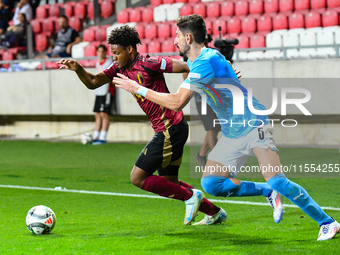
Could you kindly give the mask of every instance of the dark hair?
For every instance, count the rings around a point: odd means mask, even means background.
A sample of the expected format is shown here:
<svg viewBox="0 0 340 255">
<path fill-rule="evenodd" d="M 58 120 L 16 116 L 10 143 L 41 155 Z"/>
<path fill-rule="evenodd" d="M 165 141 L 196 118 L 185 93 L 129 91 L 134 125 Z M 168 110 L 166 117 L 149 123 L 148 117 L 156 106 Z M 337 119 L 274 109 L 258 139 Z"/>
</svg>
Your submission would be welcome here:
<svg viewBox="0 0 340 255">
<path fill-rule="evenodd" d="M 195 14 L 194 14 L 186 16 L 182 16 L 177 19 L 177 26 L 179 29 L 183 34 L 190 33 L 192 34 L 196 43 L 203 43 L 205 42 L 206 32 L 206 26 L 202 16 Z"/>
<path fill-rule="evenodd" d="M 133 49 L 137 49 L 137 44 L 142 44 L 138 33 L 134 28 L 127 26 L 129 25 L 123 25 L 125 26 L 118 27 L 112 30 L 108 38 L 108 43 L 111 44 L 115 44 L 125 48 L 129 46 L 131 46 L 135 48 Z"/>
<path fill-rule="evenodd" d="M 25 13 L 19 13 L 20 16 L 21 14 L 24 18 L 24 22 L 27 22 L 27 18 Z"/>
<path fill-rule="evenodd" d="M 106 53 L 107 51 L 107 47 L 105 45 L 101 44 L 96 47 L 96 51 L 98 51 L 98 49 L 102 48 Z"/>
<path fill-rule="evenodd" d="M 69 21 L 68 17 L 65 15 L 61 15 L 57 18 L 63 18 L 67 20 L 68 21 Z"/>
</svg>

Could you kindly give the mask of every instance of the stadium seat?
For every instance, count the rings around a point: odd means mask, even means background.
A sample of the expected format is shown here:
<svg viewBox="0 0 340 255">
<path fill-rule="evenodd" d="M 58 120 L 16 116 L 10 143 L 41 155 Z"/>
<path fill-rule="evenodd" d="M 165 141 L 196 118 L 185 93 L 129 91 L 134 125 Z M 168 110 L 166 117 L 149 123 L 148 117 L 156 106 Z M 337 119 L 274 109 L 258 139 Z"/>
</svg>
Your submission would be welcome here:
<svg viewBox="0 0 340 255">
<path fill-rule="evenodd" d="M 283 40 L 283 46 L 286 47 L 298 47 L 299 45 L 299 35 L 296 33 L 288 31 L 287 33 L 283 34 L 282 38 Z M 288 49 L 287 52 L 287 58 L 290 59 L 298 57 L 299 51 L 298 53 L 298 49 Z"/>
<path fill-rule="evenodd" d="M 317 32 L 317 45 L 331 45 L 335 43 L 334 37 L 334 33 L 332 31 L 326 30 L 325 31 L 324 29 Z M 327 47 L 323 48 L 317 48 L 317 53 L 315 54 L 319 57 L 330 57 L 335 55 L 336 53 L 335 49 L 332 47 Z"/>
<path fill-rule="evenodd" d="M 229 1 L 225 1 L 221 2 L 221 15 L 222 17 L 233 16 L 234 14 L 235 9 L 234 4 L 233 2 Z"/>
<path fill-rule="evenodd" d="M 76 2 L 68 2 L 64 4 L 64 12 L 66 16 L 70 18 L 71 17 L 74 15 L 74 11 Z"/>
<path fill-rule="evenodd" d="M 163 38 L 170 37 L 171 35 L 171 25 L 168 23 L 160 23 L 158 26 L 158 36 L 159 38 Z"/>
<path fill-rule="evenodd" d="M 44 51 L 49 45 L 49 37 L 44 33 L 39 33 L 41 34 L 36 34 L 35 37 L 35 42 L 36 50 L 40 53 Z"/>
<path fill-rule="evenodd" d="M 189 1 L 187 0 L 175 0 L 176 3 L 187 3 Z"/>
<path fill-rule="evenodd" d="M 279 8 L 280 12 L 284 12 L 293 11 L 294 9 L 294 0 L 280 0 L 279 3 Z"/>
<path fill-rule="evenodd" d="M 323 13 L 322 16 L 322 23 L 323 27 L 336 26 L 340 25 L 339 24 L 339 13 L 336 13 L 338 12 L 332 10 L 328 10 L 328 11 Z"/>
<path fill-rule="evenodd" d="M 241 28 L 241 23 L 240 19 L 239 19 L 235 17 L 235 18 L 230 19 L 227 23 L 228 29 L 228 33 L 232 34 L 235 33 L 241 33 L 242 29 Z"/>
<path fill-rule="evenodd" d="M 265 15 L 261 16 L 258 20 L 257 18 L 257 30 L 260 31 L 271 31 L 273 28 L 272 22 L 272 18 L 271 17 L 267 15 Z"/>
<path fill-rule="evenodd" d="M 283 14 L 277 14 L 273 19 L 273 30 L 277 30 L 288 29 L 288 20 L 287 16 L 286 16 Z"/>
<path fill-rule="evenodd" d="M 158 41 L 155 40 L 151 41 L 148 45 L 148 53 L 157 53 L 161 52 L 161 43 Z"/>
<path fill-rule="evenodd" d="M 59 17 L 60 15 L 60 10 L 61 6 L 58 4 L 53 4 L 55 5 L 51 5 L 49 12 L 49 16 Z"/>
<path fill-rule="evenodd" d="M 256 21 L 255 18 L 249 17 L 244 18 L 241 22 L 242 32 L 243 33 L 253 33 L 257 31 Z"/>
<path fill-rule="evenodd" d="M 171 29 L 171 37 L 176 37 L 177 26 L 176 23 L 170 23 Z"/>
<path fill-rule="evenodd" d="M 144 54 L 148 53 L 148 46 L 146 42 L 141 42 L 144 44 L 140 45 L 137 45 L 137 50 L 140 54 Z"/>
<path fill-rule="evenodd" d="M 280 50 L 270 50 L 270 48 L 275 48 L 282 47 L 282 35 L 278 33 L 271 33 L 266 36 L 266 45 L 267 49 L 263 56 L 264 59 L 279 59 L 283 58 L 283 52 Z"/>
<path fill-rule="evenodd" d="M 189 3 L 200 3 L 202 1 L 200 0 L 188 0 Z"/>
<path fill-rule="evenodd" d="M 90 1 L 88 5 L 87 6 L 87 14 L 90 19 L 94 20 L 94 10 L 93 1 Z M 99 9 L 99 15 L 100 13 L 100 8 Z M 98 3 L 99 5 L 100 6 L 100 3 Z"/>
<path fill-rule="evenodd" d="M 299 28 L 303 28 L 305 26 L 304 15 L 301 13 L 293 13 L 288 17 L 289 23 L 289 27 L 290 29 Z"/>
<path fill-rule="evenodd" d="M 327 0 L 327 7 L 329 8 L 333 8 L 340 7 L 340 1 L 338 0 Z"/>
<path fill-rule="evenodd" d="M 249 2 L 249 14 L 262 14 L 264 11 L 264 4 L 262 0 L 253 0 Z"/>
<path fill-rule="evenodd" d="M 321 27 L 322 25 L 321 15 L 318 12 L 312 11 L 305 15 L 305 27 L 308 28 L 317 27 Z"/>
<path fill-rule="evenodd" d="M 53 19 L 53 17 L 49 18 L 47 18 L 43 20 L 42 25 L 42 31 L 45 32 L 51 32 L 52 34 L 56 32 L 55 27 L 55 23 Z"/>
<path fill-rule="evenodd" d="M 123 23 L 121 24 L 129 22 L 129 9 L 127 8 L 125 9 L 124 9 L 118 12 L 117 15 L 117 22 L 119 23 Z"/>
<path fill-rule="evenodd" d="M 239 41 L 239 44 L 235 45 L 234 48 L 237 49 L 242 49 L 249 48 L 250 44 L 250 41 L 248 36 L 244 35 L 240 34 L 242 35 L 239 35 L 236 39 L 240 40 Z"/>
<path fill-rule="evenodd" d="M 176 48 L 174 44 L 174 42 L 175 38 L 168 38 L 168 39 L 162 42 L 161 47 L 161 51 L 164 52 L 176 52 Z"/>
<path fill-rule="evenodd" d="M 99 27 L 99 28 L 95 30 L 95 35 L 96 41 L 103 41 L 107 40 L 107 35 L 106 28 L 104 27 Z"/>
<path fill-rule="evenodd" d="M 153 7 L 147 7 L 143 9 L 142 14 L 142 21 L 145 22 L 152 22 L 153 20 Z"/>
<path fill-rule="evenodd" d="M 157 30 L 157 26 L 156 23 L 150 23 L 146 25 L 145 28 L 146 33 L 145 34 L 145 38 L 157 38 L 158 36 Z"/>
<path fill-rule="evenodd" d="M 41 19 L 47 18 L 49 15 L 48 11 L 49 9 L 49 5 L 40 5 L 42 6 L 38 6 L 36 10 L 36 18 Z"/>
<path fill-rule="evenodd" d="M 31 23 L 32 29 L 34 34 L 37 34 L 42 32 L 42 23 L 43 19 L 33 19 L 35 20 L 31 20 L 30 25 Z"/>
<path fill-rule="evenodd" d="M 300 46 L 316 46 L 316 36 L 315 32 L 306 30 L 307 31 L 305 31 L 299 35 L 300 41 Z M 302 58 L 308 58 L 316 56 L 316 49 L 315 47 L 313 48 L 303 48 L 299 50 L 299 57 Z"/>
<path fill-rule="evenodd" d="M 258 34 L 254 34 L 254 35 L 250 37 L 250 48 L 259 48 L 266 47 L 266 43 L 265 36 Z"/>
<path fill-rule="evenodd" d="M 77 44 L 76 44 L 72 46 L 71 50 L 71 54 L 72 58 L 83 58 L 84 56 L 84 48 L 90 43 L 88 42 L 82 42 Z"/>
<path fill-rule="evenodd" d="M 175 0 L 163 0 L 163 4 L 174 4 L 175 2 Z"/>
<path fill-rule="evenodd" d="M 82 22 L 81 18 L 77 17 L 78 16 L 74 16 L 70 18 L 69 17 L 69 21 L 70 27 L 71 27 L 77 31 L 78 33 L 82 28 Z"/>
<path fill-rule="evenodd" d="M 171 6 L 168 4 L 164 4 L 159 6 L 158 6 L 154 8 L 153 13 L 153 18 L 154 22 L 165 22 L 167 19 L 167 9 Z"/>
<path fill-rule="evenodd" d="M 294 6 L 296 11 L 301 10 L 302 10 L 310 9 L 310 0 L 295 0 Z"/>
<path fill-rule="evenodd" d="M 248 1 L 244 0 L 240 0 L 236 2 L 235 3 L 235 15 L 237 16 L 248 15 L 249 11 L 249 5 Z"/>
<path fill-rule="evenodd" d="M 221 27 L 221 34 L 226 34 L 227 32 L 227 21 L 225 19 L 219 18 L 212 21 L 212 34 L 217 35 L 219 35 L 219 32 L 218 27 Z M 207 32 L 209 33 L 208 29 Z"/>
<path fill-rule="evenodd" d="M 221 7 L 219 2 L 208 2 L 207 5 L 207 17 L 220 17 L 221 15 Z"/>
<path fill-rule="evenodd" d="M 115 9 L 114 8 L 114 3 L 111 1 L 103 1 L 100 6 L 100 15 L 104 18 L 106 19 L 107 18 L 114 14 Z"/>
<path fill-rule="evenodd" d="M 9 51 L 5 51 L 2 55 L 2 60 L 5 61 L 11 61 L 15 59 L 14 53 Z M 10 67 L 10 63 L 6 64 L 2 64 L 3 68 L 9 69 L 8 68 Z"/>
<path fill-rule="evenodd" d="M 134 27 L 135 29 L 138 33 L 141 39 L 145 38 L 145 29 L 143 23 L 139 23 Z"/>
<path fill-rule="evenodd" d="M 79 18 L 84 19 L 87 15 L 87 4 L 86 4 L 83 2 L 79 2 L 75 4 L 74 11 L 74 16 L 81 17 Z"/>
<path fill-rule="evenodd" d="M 190 4 L 186 4 L 182 6 L 180 10 L 180 16 L 185 16 L 193 14 L 193 6 Z"/>
<path fill-rule="evenodd" d="M 202 3 L 198 3 L 194 5 L 193 8 L 193 13 L 200 15 L 204 18 L 207 16 L 206 9 L 206 5 Z"/>
<path fill-rule="evenodd" d="M 279 1 L 277 0 L 265 0 L 264 3 L 264 12 L 267 13 L 275 13 L 279 11 Z"/>
<path fill-rule="evenodd" d="M 340 44 L 340 29 L 339 29 L 337 30 L 336 30 L 334 34 L 335 34 L 335 44 Z"/>
<path fill-rule="evenodd" d="M 140 8 L 137 8 L 133 9 L 130 11 L 129 20 L 131 22 L 135 22 L 137 23 L 142 21 L 142 9 Z"/>
<path fill-rule="evenodd" d="M 180 15 L 180 11 L 181 7 L 185 4 L 181 3 L 177 3 L 173 4 L 167 8 L 167 21 L 176 21 Z"/>
<path fill-rule="evenodd" d="M 101 43 L 96 41 L 95 42 L 89 43 L 89 44 L 85 46 L 84 51 L 84 56 L 87 57 L 96 56 L 96 47 Z"/>
<path fill-rule="evenodd" d="M 151 3 L 149 3 L 153 6 L 158 6 L 163 4 L 163 0 L 151 0 Z"/>
<path fill-rule="evenodd" d="M 326 8 L 327 4 L 327 1 L 325 0 L 311 0 L 311 9 L 315 9 Z"/>
</svg>

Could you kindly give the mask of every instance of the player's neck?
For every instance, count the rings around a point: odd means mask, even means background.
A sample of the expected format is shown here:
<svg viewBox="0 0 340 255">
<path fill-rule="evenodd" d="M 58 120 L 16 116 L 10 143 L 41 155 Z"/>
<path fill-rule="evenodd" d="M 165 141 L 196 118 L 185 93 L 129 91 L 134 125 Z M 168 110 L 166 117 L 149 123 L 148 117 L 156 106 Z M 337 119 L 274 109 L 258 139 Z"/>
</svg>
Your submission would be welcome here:
<svg viewBox="0 0 340 255">
<path fill-rule="evenodd" d="M 204 44 L 199 44 L 193 43 L 191 46 L 191 48 L 188 54 L 188 59 L 192 62 L 194 62 L 196 58 L 198 58 L 201 53 L 202 48 L 205 47 Z"/>
<path fill-rule="evenodd" d="M 131 54 L 130 62 L 128 66 L 128 67 L 125 68 L 129 71 L 131 71 L 132 67 L 132 65 L 135 61 L 135 59 L 138 53 L 136 52 Z"/>
</svg>

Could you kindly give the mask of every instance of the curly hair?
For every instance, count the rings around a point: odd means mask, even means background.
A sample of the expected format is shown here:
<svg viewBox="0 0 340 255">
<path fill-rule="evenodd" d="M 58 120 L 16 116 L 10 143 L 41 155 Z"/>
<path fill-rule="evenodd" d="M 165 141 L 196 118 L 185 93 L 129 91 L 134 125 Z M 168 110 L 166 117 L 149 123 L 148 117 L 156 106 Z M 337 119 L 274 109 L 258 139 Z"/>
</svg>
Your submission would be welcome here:
<svg viewBox="0 0 340 255">
<path fill-rule="evenodd" d="M 125 48 L 129 46 L 135 47 L 133 48 L 136 49 L 138 44 L 142 44 L 138 33 L 134 28 L 127 26 L 129 25 L 123 25 L 125 26 L 118 27 L 112 30 L 108 38 L 108 43 L 111 44 L 115 44 Z"/>
<path fill-rule="evenodd" d="M 183 34 L 190 33 L 192 34 L 196 43 L 204 43 L 207 31 L 206 30 L 206 26 L 202 16 L 195 14 L 194 14 L 186 16 L 182 16 L 177 19 L 177 26 L 179 29 Z"/>
</svg>

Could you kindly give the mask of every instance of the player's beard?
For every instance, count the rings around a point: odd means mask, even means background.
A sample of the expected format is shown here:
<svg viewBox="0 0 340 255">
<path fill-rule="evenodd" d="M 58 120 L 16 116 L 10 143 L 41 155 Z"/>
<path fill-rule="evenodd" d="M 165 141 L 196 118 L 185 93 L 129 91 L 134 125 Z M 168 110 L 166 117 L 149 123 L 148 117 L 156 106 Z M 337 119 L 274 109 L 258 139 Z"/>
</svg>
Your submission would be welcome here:
<svg viewBox="0 0 340 255">
<path fill-rule="evenodd" d="M 187 57 L 185 58 L 189 57 L 187 55 L 190 49 L 191 48 L 189 44 L 186 44 L 184 49 L 182 52 L 179 48 L 179 55 L 183 57 Z"/>
</svg>

